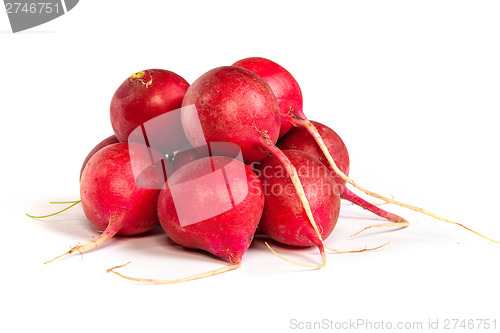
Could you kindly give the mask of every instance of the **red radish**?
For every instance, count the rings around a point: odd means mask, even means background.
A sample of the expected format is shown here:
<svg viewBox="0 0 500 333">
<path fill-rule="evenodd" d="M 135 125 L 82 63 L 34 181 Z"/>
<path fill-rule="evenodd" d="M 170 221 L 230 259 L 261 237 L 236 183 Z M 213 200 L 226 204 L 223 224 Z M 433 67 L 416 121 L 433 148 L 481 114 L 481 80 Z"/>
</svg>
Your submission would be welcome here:
<svg viewBox="0 0 500 333">
<path fill-rule="evenodd" d="M 277 142 L 278 147 L 282 149 L 294 149 L 306 152 L 319 160 L 329 169 L 330 173 L 334 178 L 339 187 L 339 192 L 342 199 L 348 200 L 370 211 L 379 216 L 396 223 L 409 224 L 406 220 L 394 214 L 388 212 L 370 203 L 356 195 L 345 186 L 346 182 L 335 173 L 328 161 L 316 142 L 305 128 L 301 127 L 296 127 L 291 130 Z M 330 128 L 318 122 L 310 121 L 318 131 L 328 149 L 336 164 L 343 173 L 349 175 L 349 168 L 350 164 L 348 151 L 344 143 L 338 134 Z M 381 224 L 376 226 L 395 226 L 391 223 L 389 224 Z"/>
<path fill-rule="evenodd" d="M 136 235 L 150 230 L 158 224 L 158 219 L 156 211 L 156 206 L 161 187 L 164 181 L 163 172 L 159 163 L 154 163 L 163 159 L 163 155 L 141 144 L 135 143 L 117 143 L 104 147 L 92 156 L 84 170 L 80 185 L 80 196 L 83 209 L 88 220 L 99 230 L 103 230 L 102 234 L 96 239 L 84 245 L 79 245 L 72 248 L 62 256 L 76 252 L 82 253 L 95 248 L 116 235 Z M 137 181 L 133 171 L 137 171 Z"/>
<path fill-rule="evenodd" d="M 382 200 L 432 217 L 445 222 L 457 225 L 493 242 L 500 243 L 485 236 L 459 223 L 452 221 L 422 208 L 404 203 L 378 194 L 368 190 L 358 184 L 348 177 L 336 164 L 329 152 L 327 147 L 315 127 L 307 118 L 303 112 L 302 107 L 302 97 L 298 84 L 292 75 L 284 68 L 278 64 L 268 59 L 257 57 L 252 57 L 237 61 L 234 65 L 249 69 L 263 78 L 270 86 L 282 106 L 280 110 L 284 128 L 281 132 L 281 136 L 291 127 L 286 123 L 286 119 L 295 126 L 303 127 L 309 132 L 316 142 L 330 165 L 337 175 L 345 181 L 366 194 Z M 409 225 L 408 222 L 398 222 L 394 225 L 405 227 Z"/>
<path fill-rule="evenodd" d="M 311 139 L 307 132 L 311 133 L 310 127 L 302 128 L 295 128 L 278 141 L 278 146 L 282 149 L 297 149 L 305 151 L 322 161 L 331 170 L 335 171 L 335 179 L 338 184 L 344 188 L 341 197 L 354 203 L 378 215 L 387 219 L 394 223 L 381 223 L 367 227 L 353 235 L 354 236 L 370 228 L 377 227 L 385 227 L 398 226 L 405 227 L 409 225 L 407 221 L 397 215 L 388 212 L 364 200 L 352 192 L 345 186 L 346 181 L 357 188 L 370 195 L 390 203 L 395 204 L 432 217 L 448 223 L 457 225 L 479 236 L 496 243 L 500 243 L 471 229 L 460 223 L 445 218 L 424 209 L 385 197 L 367 190 L 353 182 L 347 175 L 349 171 L 349 160 L 347 150 L 341 138 L 332 130 L 323 124 L 316 122 L 310 122 L 312 127 L 316 128 L 318 137 L 321 138 L 322 143 L 318 143 L 317 138 Z M 328 156 L 333 157 L 334 162 L 330 162 Z M 339 165 L 340 173 L 334 170 Z M 330 154 L 324 154 L 325 148 Z"/>
<path fill-rule="evenodd" d="M 302 109 L 303 103 L 301 90 L 295 78 L 284 68 L 278 64 L 268 59 L 259 57 L 251 57 L 237 61 L 232 65 L 248 69 L 260 76 L 268 83 L 276 97 L 280 102 L 281 125 L 283 128 L 280 133 L 281 137 L 294 126 L 303 127 L 307 130 L 317 143 L 332 168 L 338 176 L 358 188 L 370 195 L 376 194 L 366 190 L 355 183 L 349 178 L 342 171 L 335 163 L 317 130 L 304 114 Z"/>
<path fill-rule="evenodd" d="M 304 152 L 297 150 L 282 150 L 298 171 L 298 175 L 308 201 L 315 215 L 315 220 L 321 232 L 322 239 L 319 239 L 301 205 L 292 183 L 278 160 L 271 156 L 264 159 L 258 167 L 258 174 L 262 184 L 266 198 L 262 217 L 259 226 L 262 231 L 273 239 L 281 243 L 293 246 L 308 246 L 315 245 L 323 252 L 323 241 L 331 234 L 339 217 L 340 205 L 340 198 L 335 181 L 330 175 L 328 170 L 319 160 Z"/>
<path fill-rule="evenodd" d="M 280 137 L 287 133 L 294 125 L 290 120 L 291 117 L 299 116 L 305 118 L 303 111 L 303 99 L 301 90 L 299 85 L 289 72 L 279 65 L 267 59 L 258 57 L 252 57 L 240 60 L 233 64 L 233 66 L 238 66 L 249 70 L 255 73 L 265 80 L 271 88 L 277 99 L 281 116 Z"/>
<path fill-rule="evenodd" d="M 216 256 L 226 259 L 231 263 L 227 266 L 210 272 L 176 280 L 158 280 L 131 278 L 116 272 L 112 269 L 107 271 L 135 281 L 159 283 L 167 284 L 181 282 L 223 273 L 237 268 L 241 265 L 242 257 L 250 245 L 259 222 L 264 204 L 264 194 L 259 180 L 250 167 L 237 160 L 222 156 L 212 156 L 203 158 L 187 164 L 176 171 L 168 180 L 165 188 L 161 190 L 158 202 L 158 214 L 161 225 L 169 237 L 175 242 L 188 248 L 204 250 Z"/>
<path fill-rule="evenodd" d="M 281 121 L 278 104 L 273 92 L 267 83 L 256 74 L 244 68 L 233 66 L 223 66 L 211 70 L 204 74 L 193 83 L 187 91 L 183 101 L 182 124 L 187 137 L 191 145 L 196 148 L 215 142 L 230 143 L 237 145 L 241 150 L 244 160 L 248 163 L 260 161 L 270 153 L 282 163 L 292 181 L 311 224 L 318 235 L 320 234 L 295 168 L 281 150 L 275 146 L 279 135 Z M 322 267 L 326 264 L 324 260 Z"/>
<path fill-rule="evenodd" d="M 180 108 L 185 93 L 189 86 L 188 82 L 180 76 L 170 71 L 161 69 L 149 69 L 133 74 L 130 78 L 126 79 L 116 91 L 111 101 L 110 110 L 111 123 L 116 136 L 120 142 L 127 142 L 132 134 L 131 141 L 142 142 L 144 135 L 146 143 L 155 149 L 163 153 L 172 153 L 187 142 L 182 130 L 180 119 L 180 112 L 170 112 Z M 144 124 L 153 118 L 157 118 L 149 123 L 146 136 Z M 142 130 L 138 133 L 132 132 L 138 128 Z M 169 117 L 158 117 L 168 113 Z"/>
<path fill-rule="evenodd" d="M 317 130 L 311 122 L 307 118 L 303 112 L 303 103 L 301 90 L 295 78 L 284 68 L 271 60 L 259 57 L 251 57 L 237 61 L 232 65 L 248 69 L 260 76 L 268 83 L 280 104 L 281 124 L 281 136 L 285 135 L 293 126 L 304 127 L 314 139 L 329 163 L 331 167 L 339 177 L 368 194 L 373 195 L 377 194 L 366 190 L 355 183 L 349 178 L 342 171 L 335 163 Z"/>
<path fill-rule="evenodd" d="M 80 172 L 80 179 L 81 179 L 83 172 L 83 171 L 91 157 L 98 151 L 103 148 L 109 145 L 116 143 L 120 142 L 119 141 L 115 135 L 111 135 L 96 145 L 89 153 L 85 159 L 82 165 Z"/>
</svg>

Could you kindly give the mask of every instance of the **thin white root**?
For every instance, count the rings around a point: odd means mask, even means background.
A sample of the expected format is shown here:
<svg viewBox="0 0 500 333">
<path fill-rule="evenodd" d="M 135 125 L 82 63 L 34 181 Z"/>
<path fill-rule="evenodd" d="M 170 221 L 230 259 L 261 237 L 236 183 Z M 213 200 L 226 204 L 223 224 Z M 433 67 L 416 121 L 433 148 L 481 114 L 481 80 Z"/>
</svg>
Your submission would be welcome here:
<svg viewBox="0 0 500 333">
<path fill-rule="evenodd" d="M 389 242 L 374 248 L 367 248 L 359 250 L 355 250 L 345 251 L 337 250 L 327 246 L 325 246 L 325 248 L 335 253 L 336 254 L 343 254 L 360 253 L 369 251 L 373 251 L 381 248 L 391 243 Z"/>
<path fill-rule="evenodd" d="M 108 224 L 105 230 L 94 240 L 92 240 L 86 244 L 82 245 L 78 245 L 73 247 L 68 251 L 63 254 L 58 256 L 51 260 L 44 263 L 45 264 L 49 263 L 57 259 L 75 252 L 79 252 L 82 257 L 82 253 L 89 251 L 97 247 L 110 239 L 115 236 L 124 224 L 124 214 L 117 213 L 112 215 Z"/>
<path fill-rule="evenodd" d="M 460 223 L 447 219 L 425 209 L 398 201 L 370 191 L 359 185 L 342 172 L 337 166 L 330 154 L 324 142 L 312 123 L 308 120 L 304 120 L 304 125 L 316 141 L 318 145 L 327 159 L 330 165 L 337 175 L 350 184 L 359 190 L 370 196 L 377 198 L 386 202 L 400 206 L 434 218 L 441 221 L 459 226 L 475 234 L 492 242 L 500 244 L 500 241 L 496 241 L 469 228 Z"/>
<path fill-rule="evenodd" d="M 127 276 L 115 271 L 116 269 L 121 268 L 131 263 L 130 261 L 125 264 L 117 266 L 107 269 L 106 273 L 113 273 L 122 278 L 137 282 L 157 284 L 172 284 L 185 282 L 194 280 L 208 277 L 220 274 L 234 270 L 240 267 L 242 265 L 239 263 L 234 263 L 224 267 L 204 273 L 192 275 L 187 277 L 173 280 L 160 280 L 156 279 L 136 278 Z"/>
<path fill-rule="evenodd" d="M 48 261 L 44 262 L 44 264 L 47 264 L 67 255 L 69 255 L 75 252 L 79 252 L 82 259 L 83 259 L 83 253 L 97 247 L 96 241 L 90 241 L 89 243 L 82 245 L 77 245 L 73 247 L 70 248 L 70 250 Z"/>
<path fill-rule="evenodd" d="M 326 255 L 324 251 L 321 251 L 322 260 L 322 264 L 320 265 L 306 264 L 296 262 L 286 258 L 280 255 L 274 251 L 268 243 L 269 242 L 265 242 L 266 245 L 272 253 L 281 259 L 289 263 L 302 267 L 310 268 L 315 269 L 320 269 L 325 267 L 326 263 Z"/>
<path fill-rule="evenodd" d="M 401 222 L 390 222 L 382 223 L 374 225 L 368 226 L 352 235 L 349 237 L 354 237 L 369 229 L 373 228 L 382 227 L 389 227 L 393 228 L 396 227 L 400 227 L 401 229 L 406 228 L 410 226 L 409 222 L 405 221 Z"/>
<path fill-rule="evenodd" d="M 382 202 L 374 202 L 367 200 L 366 201 L 375 206 L 381 206 L 389 204 L 389 203 L 384 201 Z M 390 197 L 391 195 L 391 200 L 394 200 L 395 199 L 394 195 L 391 194 Z"/>
<path fill-rule="evenodd" d="M 298 196 L 305 211 L 309 221 L 313 228 L 323 248 L 323 249 L 319 248 L 322 255 L 323 264 L 320 268 L 326 265 L 326 257 L 324 254 L 324 242 L 320 231 L 316 223 L 310 206 L 303 187 L 300 181 L 297 170 L 285 154 L 277 147 L 273 144 L 270 144 L 267 148 L 269 152 L 278 159 L 279 162 L 283 165 L 289 176 L 292 182 Z"/>
</svg>

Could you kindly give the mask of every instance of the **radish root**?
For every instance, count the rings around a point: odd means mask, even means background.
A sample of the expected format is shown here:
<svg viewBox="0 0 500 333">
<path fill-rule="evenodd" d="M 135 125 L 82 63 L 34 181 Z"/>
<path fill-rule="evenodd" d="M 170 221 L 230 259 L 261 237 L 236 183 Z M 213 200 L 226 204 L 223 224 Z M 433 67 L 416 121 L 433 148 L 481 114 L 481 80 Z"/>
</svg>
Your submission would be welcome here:
<svg viewBox="0 0 500 333">
<path fill-rule="evenodd" d="M 73 247 L 68 251 L 44 263 L 47 264 L 67 255 L 69 255 L 75 252 L 79 252 L 83 258 L 82 254 L 91 250 L 97 247 L 110 239 L 117 234 L 117 233 L 121 228 L 124 224 L 124 219 L 119 216 L 121 215 L 115 214 L 111 218 L 109 223 L 107 227 L 101 234 L 97 239 L 91 241 L 86 244 L 82 245 L 77 245 Z"/>
<path fill-rule="evenodd" d="M 441 221 L 459 226 L 475 234 L 492 242 L 500 244 L 500 241 L 496 241 L 457 222 L 447 219 L 425 209 L 412 205 L 404 203 L 370 191 L 359 185 L 347 176 L 337 167 L 326 146 L 314 125 L 308 120 L 291 118 L 296 123 L 306 128 L 316 141 L 331 166 L 338 176 L 359 190 L 370 196 L 377 198 L 386 202 L 400 206 L 434 218 Z M 388 224 L 383 226 L 392 225 L 390 226 L 398 225 L 396 224 Z"/>
<path fill-rule="evenodd" d="M 366 201 L 375 206 L 381 206 L 389 204 L 389 203 L 384 201 L 380 202 L 375 202 L 366 200 Z M 395 196 L 391 194 L 390 193 L 391 199 L 392 200 L 396 199 L 395 198 Z"/>
<path fill-rule="evenodd" d="M 325 250 L 320 249 L 320 251 L 322 258 L 322 264 L 320 265 L 316 265 L 299 263 L 284 257 L 275 252 L 272 248 L 268 243 L 269 242 L 265 242 L 266 246 L 268 247 L 271 252 L 279 258 L 289 263 L 302 267 L 316 269 L 320 269 L 325 267 L 326 265 L 326 255 L 324 251 Z"/>
<path fill-rule="evenodd" d="M 384 227 L 396 227 L 407 228 L 409 225 L 409 223 L 405 221 L 406 222 L 390 222 L 373 225 L 366 227 L 359 231 L 351 235 L 350 237 L 354 237 L 369 229 L 373 228 Z"/>
<path fill-rule="evenodd" d="M 391 227 L 399 226 L 403 228 L 407 227 L 410 225 L 408 221 L 401 217 L 395 214 L 386 211 L 382 209 L 377 206 L 370 203 L 358 196 L 348 189 L 344 188 L 343 194 L 341 198 L 348 200 L 354 203 L 360 207 L 373 213 L 393 223 L 387 223 L 381 224 L 378 226 Z"/>
<path fill-rule="evenodd" d="M 113 273 L 122 278 L 138 282 L 157 284 L 172 284 L 185 282 L 203 278 L 209 277 L 231 271 L 236 269 L 240 267 L 242 263 L 233 263 L 227 266 L 214 270 L 205 273 L 197 274 L 182 278 L 173 280 L 160 280 L 156 279 L 136 278 L 127 276 L 115 271 L 117 269 L 126 266 L 131 263 L 130 261 L 125 264 L 117 266 L 107 269 L 106 273 Z"/>
<path fill-rule="evenodd" d="M 314 266 L 315 267 L 310 266 L 310 268 L 323 268 L 326 264 L 326 256 L 324 252 L 324 247 L 325 245 L 320 231 L 314 219 L 314 217 L 308 201 L 301 183 L 296 169 L 285 154 L 277 147 L 273 144 L 269 144 L 266 148 L 285 168 L 292 182 L 297 193 L 308 218 L 316 234 L 322 247 L 318 246 L 322 257 L 323 264 L 318 267 Z"/>
<path fill-rule="evenodd" d="M 369 251 L 373 251 L 381 248 L 391 243 L 389 242 L 386 243 L 374 248 L 367 248 L 359 250 L 353 250 L 347 251 L 337 250 L 327 246 L 325 246 L 325 248 L 333 252 L 335 253 L 333 254 L 345 254 L 356 253 L 360 253 Z"/>
</svg>

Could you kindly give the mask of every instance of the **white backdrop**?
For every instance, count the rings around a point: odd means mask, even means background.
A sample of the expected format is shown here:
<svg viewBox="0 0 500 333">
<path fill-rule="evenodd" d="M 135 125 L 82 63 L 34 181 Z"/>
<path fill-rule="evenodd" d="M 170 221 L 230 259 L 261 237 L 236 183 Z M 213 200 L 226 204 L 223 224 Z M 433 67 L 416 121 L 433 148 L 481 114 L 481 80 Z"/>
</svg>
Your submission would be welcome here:
<svg viewBox="0 0 500 333">
<path fill-rule="evenodd" d="M 6 13 L 0 13 L 0 98 L 2 114 L 1 204 L 3 233 L 0 249 L 2 271 L 0 285 L 4 308 L 0 327 L 9 332 L 47 328 L 54 332 L 106 330 L 125 332 L 293 332 L 309 322 L 324 322 L 323 331 L 333 331 L 336 325 L 345 325 L 340 331 L 362 331 L 371 326 L 347 327 L 344 323 L 369 321 L 373 326 L 422 323 L 422 332 L 428 331 L 429 320 L 443 329 L 448 319 L 488 319 L 500 326 L 496 301 L 500 296 L 498 262 L 500 247 L 460 228 L 394 206 L 385 207 L 407 218 L 413 226 L 400 232 L 376 231 L 351 239 L 348 235 L 380 220 L 356 207 L 344 203 L 338 225 L 326 244 L 339 249 L 357 249 L 392 242 L 383 249 L 365 254 L 329 255 L 327 267 L 317 272 L 290 265 L 271 254 L 258 239 L 244 256 L 242 269 L 215 277 L 176 285 L 141 285 L 104 272 L 110 267 L 132 260 L 121 272 L 140 277 L 172 279 L 221 267 L 225 262 L 200 252 L 185 250 L 170 243 L 160 228 L 142 237 L 116 238 L 80 259 L 78 254 L 43 266 L 43 262 L 75 245 L 96 237 L 97 232 L 87 223 L 80 205 L 50 220 L 32 220 L 23 213 L 44 214 L 58 209 L 49 200 L 78 200 L 80 166 L 89 149 L 113 132 L 109 121 L 109 102 L 116 88 L 130 73 L 149 68 L 169 68 L 191 82 L 208 70 L 250 56 L 268 57 L 284 66 L 297 78 L 304 95 L 304 110 L 310 119 L 328 124 L 342 136 L 350 152 L 352 178 L 368 188 L 423 207 L 460 222 L 495 239 L 500 239 L 500 222 L 497 211 L 500 181 L 498 114 L 500 107 L 500 3 L 496 1 L 295 1 L 86 1 L 61 18 L 24 32 L 11 34 Z M 316 249 L 278 249 L 281 254 L 305 262 L 320 262 Z"/>
</svg>

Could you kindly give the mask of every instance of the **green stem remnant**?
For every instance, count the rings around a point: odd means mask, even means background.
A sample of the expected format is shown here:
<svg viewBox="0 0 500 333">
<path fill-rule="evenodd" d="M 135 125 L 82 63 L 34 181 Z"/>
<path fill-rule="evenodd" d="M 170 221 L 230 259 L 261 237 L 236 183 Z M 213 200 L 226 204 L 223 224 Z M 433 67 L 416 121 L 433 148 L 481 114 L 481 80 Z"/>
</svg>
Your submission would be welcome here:
<svg viewBox="0 0 500 333">
<path fill-rule="evenodd" d="M 72 201 L 54 202 L 48 202 L 51 204 L 71 204 L 71 205 L 57 212 L 51 214 L 40 216 L 36 216 L 25 213 L 28 217 L 35 218 L 44 218 L 54 216 L 63 212 L 73 207 L 81 202 L 81 200 L 75 200 L 77 201 Z"/>
</svg>

